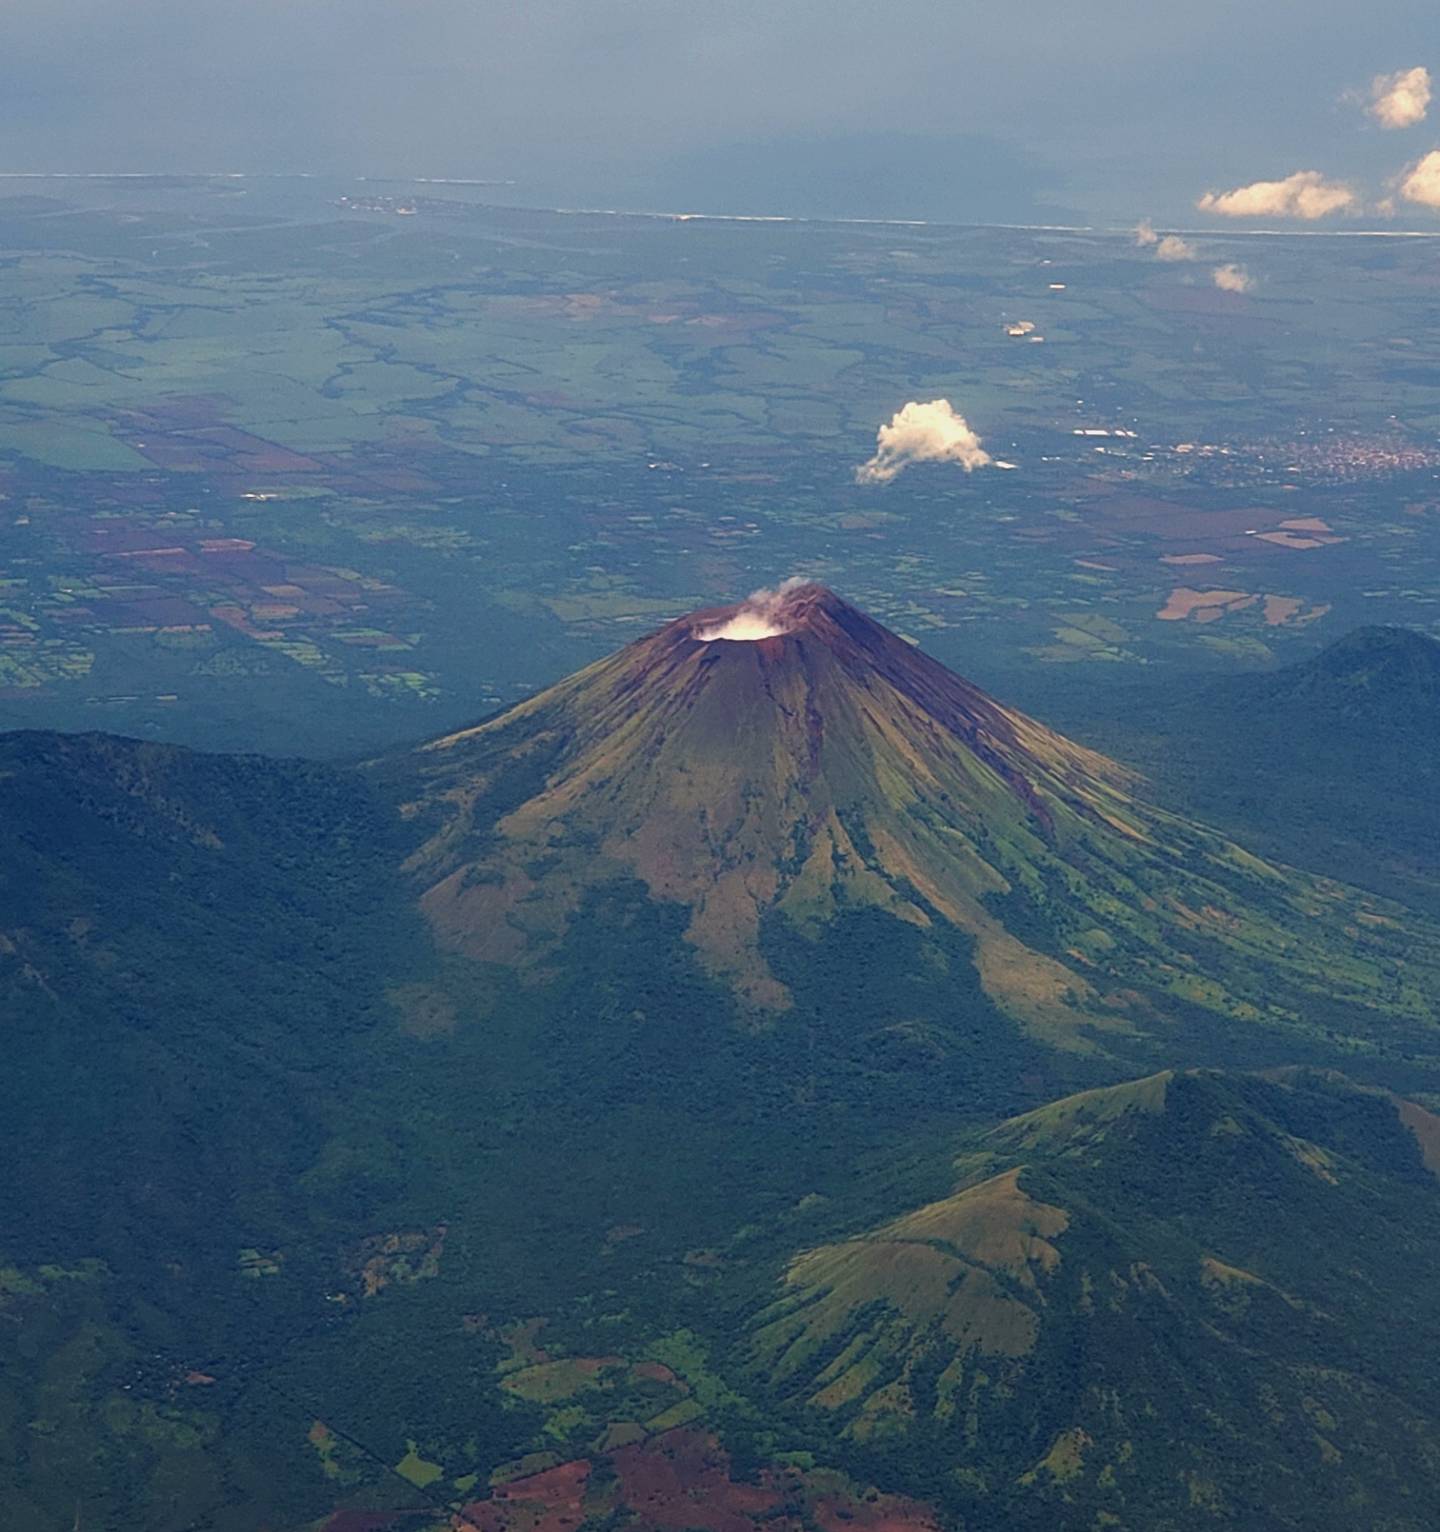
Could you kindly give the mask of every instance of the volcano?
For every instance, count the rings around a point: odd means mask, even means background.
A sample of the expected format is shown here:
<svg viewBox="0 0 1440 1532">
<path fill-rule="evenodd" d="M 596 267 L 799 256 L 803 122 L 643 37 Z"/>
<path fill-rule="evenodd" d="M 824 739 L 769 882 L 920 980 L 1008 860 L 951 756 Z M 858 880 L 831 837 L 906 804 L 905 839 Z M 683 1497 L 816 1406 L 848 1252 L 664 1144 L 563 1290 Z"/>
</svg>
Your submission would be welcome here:
<svg viewBox="0 0 1440 1532">
<path fill-rule="evenodd" d="M 917 930 L 965 933 L 986 994 L 1024 1027 L 1064 1046 L 1088 1048 L 1101 1030 L 1128 1028 L 1161 997 L 1234 1017 L 1293 1025 L 1301 1015 L 1289 995 L 1322 992 L 1332 1004 L 1426 1014 L 1425 1000 L 1395 964 L 1398 923 L 1389 910 L 1338 885 L 1267 864 L 1212 831 L 1146 804 L 1136 774 L 995 700 L 821 585 L 792 582 L 738 604 L 688 614 L 496 717 L 385 763 L 420 834 L 406 868 L 439 941 L 454 952 L 544 978 L 589 897 L 617 879 L 640 880 L 651 898 L 686 912 L 685 936 L 705 967 L 754 1012 L 784 1012 L 794 997 L 767 957 L 767 933 L 778 923 L 813 938 L 845 911 L 878 910 Z M 1411 942 L 1411 964 L 1439 949 Z"/>
</svg>

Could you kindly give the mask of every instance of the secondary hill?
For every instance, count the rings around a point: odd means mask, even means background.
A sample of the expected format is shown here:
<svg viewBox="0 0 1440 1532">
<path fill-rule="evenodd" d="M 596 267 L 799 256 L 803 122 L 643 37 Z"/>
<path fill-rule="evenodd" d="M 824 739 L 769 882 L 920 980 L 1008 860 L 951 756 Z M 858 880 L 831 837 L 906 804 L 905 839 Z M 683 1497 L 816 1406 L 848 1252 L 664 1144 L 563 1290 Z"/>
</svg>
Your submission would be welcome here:
<svg viewBox="0 0 1440 1532">
<path fill-rule="evenodd" d="M 1310 658 L 1265 674 L 1233 677 L 1194 688 L 1169 688 L 1163 699 L 1133 697 L 1122 712 L 1106 717 L 1104 700 L 1097 697 L 1085 733 L 1140 764 L 1167 802 L 1225 827 L 1253 849 L 1323 872 L 1431 912 L 1440 908 L 1440 641 L 1396 626 L 1355 630 Z"/>
<path fill-rule="evenodd" d="M 1269 1076 L 1175 1071 L 1070 1098 L 1004 1123 L 962 1145 L 953 1195 L 853 1237 L 800 1253 L 787 1268 L 778 1300 L 752 1326 L 751 1368 L 798 1416 L 848 1436 L 868 1468 L 940 1497 L 969 1525 L 1070 1527 L 1424 1528 L 1440 1484 L 1440 1381 L 1432 1362 L 1440 1336 L 1440 1120 L 1414 1104 L 1330 1074 L 1290 1070 Z"/>
<path fill-rule="evenodd" d="M 596 890 L 637 880 L 653 902 L 683 913 L 684 935 L 706 969 L 754 1012 L 784 1012 L 796 999 L 796 937 L 817 941 L 840 919 L 871 910 L 928 938 L 966 939 L 986 996 L 1034 1037 L 1068 1048 L 1150 1021 L 1156 1003 L 1306 1030 L 1322 1007 L 1325 1027 L 1361 1032 L 1384 1016 L 1429 1026 L 1425 976 L 1440 969 L 1436 932 L 1342 886 L 1265 862 L 1202 826 L 1149 805 L 1134 773 L 996 701 L 821 586 L 801 584 L 681 618 L 494 719 L 372 768 L 402 799 L 418 845 L 406 865 L 434 931 L 448 948 L 543 983 L 555 972 Z"/>
<path fill-rule="evenodd" d="M 1417 735 L 1434 745 L 1440 718 L 1440 642 L 1414 630 L 1392 626 L 1373 626 L 1356 629 L 1313 657 L 1270 674 L 1236 678 L 1224 687 L 1236 700 L 1289 710 L 1302 709 L 1324 725 L 1344 730 L 1381 731 L 1388 736 Z"/>
</svg>

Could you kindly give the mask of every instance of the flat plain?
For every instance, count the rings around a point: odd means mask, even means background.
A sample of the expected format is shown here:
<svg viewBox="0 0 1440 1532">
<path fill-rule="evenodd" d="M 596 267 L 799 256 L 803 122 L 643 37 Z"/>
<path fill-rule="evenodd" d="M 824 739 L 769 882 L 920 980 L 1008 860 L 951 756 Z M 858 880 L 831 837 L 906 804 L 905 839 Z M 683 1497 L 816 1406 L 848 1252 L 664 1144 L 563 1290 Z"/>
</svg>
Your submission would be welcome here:
<svg viewBox="0 0 1440 1532">
<path fill-rule="evenodd" d="M 335 753 L 425 733 L 506 704 L 678 612 L 798 573 L 828 582 L 959 670 L 1036 693 L 1085 678 L 1266 667 L 1377 619 L 1434 630 L 1440 476 L 1440 261 L 1435 240 L 1354 236 L 1210 237 L 1193 263 L 1158 264 L 1125 233 L 755 221 L 549 212 L 488 206 L 462 188 L 144 178 L 6 182 L 0 217 L 0 725 L 90 726 L 226 746 Z M 952 465 L 914 467 L 888 486 L 853 481 L 879 426 L 907 401 L 942 397 L 974 424 L 997 464 L 968 476 Z M 1256 278 L 1250 295 L 1216 291 L 1210 265 L 1240 258 Z"/>
</svg>

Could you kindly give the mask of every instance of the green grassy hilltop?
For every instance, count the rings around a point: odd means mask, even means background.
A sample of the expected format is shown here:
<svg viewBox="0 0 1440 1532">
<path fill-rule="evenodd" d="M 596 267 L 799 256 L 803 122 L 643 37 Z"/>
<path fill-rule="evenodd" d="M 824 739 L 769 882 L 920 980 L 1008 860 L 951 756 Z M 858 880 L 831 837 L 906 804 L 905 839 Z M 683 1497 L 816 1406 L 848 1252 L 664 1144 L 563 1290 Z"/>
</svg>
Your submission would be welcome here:
<svg viewBox="0 0 1440 1532">
<path fill-rule="evenodd" d="M 1204 1071 L 1165 1074 L 1067 1099 L 971 1137 L 957 1161 L 957 1191 L 867 1232 L 799 1254 L 788 1266 L 777 1301 L 754 1320 L 752 1364 L 773 1388 L 860 1445 L 862 1461 L 931 1465 L 928 1480 L 960 1513 L 1016 1526 L 1425 1526 L 1440 1464 L 1431 1444 L 1440 1391 L 1429 1359 L 1440 1317 L 1434 1286 L 1440 1252 L 1439 1121 L 1421 1108 L 1331 1075 L 1286 1071 L 1265 1078 Z"/>
</svg>

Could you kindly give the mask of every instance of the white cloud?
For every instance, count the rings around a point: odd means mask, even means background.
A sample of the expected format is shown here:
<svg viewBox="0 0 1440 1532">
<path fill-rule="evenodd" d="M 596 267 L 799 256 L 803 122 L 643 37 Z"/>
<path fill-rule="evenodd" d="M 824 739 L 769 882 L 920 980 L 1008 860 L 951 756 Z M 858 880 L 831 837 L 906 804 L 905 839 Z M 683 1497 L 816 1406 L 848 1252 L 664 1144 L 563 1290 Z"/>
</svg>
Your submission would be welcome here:
<svg viewBox="0 0 1440 1532">
<path fill-rule="evenodd" d="M 1432 84 L 1429 72 L 1424 66 L 1377 76 L 1372 83 L 1367 111 L 1383 128 L 1392 130 L 1410 127 L 1424 121 L 1432 98 Z"/>
<path fill-rule="evenodd" d="M 1358 210 L 1359 201 L 1353 189 L 1343 183 L 1328 181 L 1319 171 L 1299 171 L 1282 180 L 1257 182 L 1222 193 L 1209 192 L 1198 200 L 1197 208 L 1227 217 L 1244 218 L 1275 216 L 1313 221 L 1333 213 Z"/>
<path fill-rule="evenodd" d="M 1160 236 L 1149 219 L 1140 222 L 1133 232 L 1136 247 L 1153 250 L 1156 258 L 1162 261 L 1177 262 L 1192 260 L 1196 254 L 1194 247 L 1178 235 Z"/>
<path fill-rule="evenodd" d="M 1407 202 L 1433 209 L 1440 210 L 1440 150 L 1432 150 L 1406 172 L 1399 186 L 1400 196 Z"/>
<path fill-rule="evenodd" d="M 1180 236 L 1170 235 L 1159 240 L 1155 248 L 1156 259 L 1165 262 L 1184 262 L 1196 259 L 1196 251 L 1194 246 Z"/>
<path fill-rule="evenodd" d="M 992 458 L 982 447 L 980 438 L 964 418 L 954 410 L 948 400 L 937 399 L 926 403 L 910 401 L 877 431 L 877 451 L 868 461 L 856 469 L 856 481 L 863 484 L 882 484 L 890 482 L 907 467 L 917 462 L 954 462 L 967 472 L 991 464 Z"/>
<path fill-rule="evenodd" d="M 1212 274 L 1212 280 L 1217 288 L 1226 292 L 1241 294 L 1251 292 L 1255 282 L 1244 266 L 1234 263 L 1228 263 L 1215 268 Z"/>
</svg>

